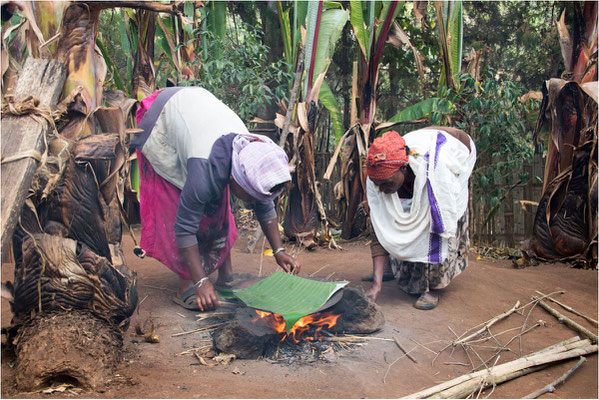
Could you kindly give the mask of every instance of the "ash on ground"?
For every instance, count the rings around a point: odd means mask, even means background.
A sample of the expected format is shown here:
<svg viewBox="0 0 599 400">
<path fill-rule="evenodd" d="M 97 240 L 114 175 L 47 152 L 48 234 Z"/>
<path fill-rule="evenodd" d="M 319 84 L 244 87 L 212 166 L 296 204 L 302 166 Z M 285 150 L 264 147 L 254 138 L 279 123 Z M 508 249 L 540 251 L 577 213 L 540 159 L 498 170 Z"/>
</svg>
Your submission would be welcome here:
<svg viewBox="0 0 599 400">
<path fill-rule="evenodd" d="M 287 340 L 280 342 L 267 345 L 264 351 L 263 358 L 268 362 L 280 364 L 304 364 L 318 362 L 336 362 L 343 352 L 352 351 L 359 343 L 330 342 L 324 337 L 322 341 L 302 341 L 298 343 Z"/>
</svg>

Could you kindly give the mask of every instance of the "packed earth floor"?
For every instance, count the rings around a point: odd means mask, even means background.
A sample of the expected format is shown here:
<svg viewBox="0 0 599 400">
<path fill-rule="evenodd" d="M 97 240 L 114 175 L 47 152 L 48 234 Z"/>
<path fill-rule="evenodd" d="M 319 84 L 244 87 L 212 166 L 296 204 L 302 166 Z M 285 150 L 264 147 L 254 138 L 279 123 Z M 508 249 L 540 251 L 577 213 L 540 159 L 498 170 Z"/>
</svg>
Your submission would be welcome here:
<svg viewBox="0 0 599 400">
<path fill-rule="evenodd" d="M 202 364 L 193 351 L 209 344 L 206 332 L 186 333 L 206 325 L 206 321 L 198 321 L 197 312 L 184 309 L 171 300 L 177 285 L 177 277 L 160 263 L 150 258 L 140 259 L 133 254 L 133 242 L 125 235 L 123 242 L 127 266 L 138 273 L 139 305 L 124 339 L 124 359 L 110 383 L 93 391 L 73 389 L 63 385 L 64 391 L 22 393 L 15 388 L 12 360 L 3 349 L 1 398 L 395 398 L 405 396 L 467 373 L 480 364 L 473 352 L 466 354 L 460 346 L 437 353 L 458 335 L 512 308 L 518 300 L 522 306 L 529 303 L 537 291 L 547 294 L 561 290 L 566 292 L 553 297 L 593 319 L 598 315 L 597 270 L 573 269 L 564 264 L 544 264 L 515 270 L 509 260 L 481 259 L 471 252 L 469 267 L 442 292 L 439 305 L 432 311 L 418 311 L 412 305 L 416 298 L 400 291 L 395 282 L 385 282 L 379 302 L 386 319 L 385 328 L 361 342 L 337 346 L 318 359 L 298 358 L 293 362 L 267 357 L 255 360 L 236 360 L 211 366 Z M 521 326 L 539 325 L 511 343 L 508 350 L 501 352 L 498 364 L 513 360 L 577 335 L 575 331 L 558 322 L 556 318 L 538 306 L 525 308 L 492 326 L 491 331 L 499 342 L 504 343 L 522 331 Z M 343 251 L 318 248 L 314 251 L 299 250 L 296 255 L 302 266 L 301 275 L 350 281 L 350 286 L 367 289 L 370 284 L 359 279 L 372 270 L 368 244 L 363 240 L 342 243 Z M 478 393 L 481 398 L 519 398 L 541 388 L 559 377 L 577 362 L 574 358 Z M 587 361 L 553 393 L 544 394 L 541 398 L 598 398 L 598 382 L 597 353 L 587 357 Z M 267 275 L 278 269 L 273 257 L 263 255 L 260 241 L 254 254 L 247 254 L 247 236 L 241 234 L 232 252 L 234 272 Z M 160 343 L 149 343 L 136 333 L 136 326 L 147 326 L 151 319 Z M 479 342 L 478 353 L 484 359 L 497 343 L 491 339 Z M 559 311 L 596 333 L 596 329 L 584 320 L 552 303 Z M 2 327 L 10 325 L 11 315 L 8 302 L 2 299 Z M 13 280 L 13 265 L 2 264 L 2 281 Z M 392 338 L 396 338 L 418 363 L 405 357 Z M 206 364 L 217 364 L 206 356 Z"/>
</svg>

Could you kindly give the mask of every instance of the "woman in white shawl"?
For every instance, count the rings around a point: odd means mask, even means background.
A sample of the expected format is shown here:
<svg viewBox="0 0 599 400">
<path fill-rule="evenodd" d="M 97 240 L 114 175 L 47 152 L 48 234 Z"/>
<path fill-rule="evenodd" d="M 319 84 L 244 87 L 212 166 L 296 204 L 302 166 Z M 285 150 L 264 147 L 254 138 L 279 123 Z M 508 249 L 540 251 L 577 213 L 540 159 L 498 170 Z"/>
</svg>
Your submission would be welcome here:
<svg viewBox="0 0 599 400">
<path fill-rule="evenodd" d="M 471 138 L 464 132 L 456 128 L 440 127 L 430 127 L 411 132 L 402 137 L 396 131 L 387 132 L 375 140 L 369 149 L 367 164 L 367 195 L 374 238 L 371 250 L 373 261 L 373 285 L 365 295 L 375 301 L 379 298 L 384 273 L 392 273 L 398 281 L 401 289 L 411 294 L 419 294 L 418 299 L 414 305 L 417 309 L 429 310 L 435 307 L 439 299 L 439 290 L 447 286 L 467 265 L 469 243 L 468 232 L 468 181 L 476 159 L 476 148 Z"/>
</svg>

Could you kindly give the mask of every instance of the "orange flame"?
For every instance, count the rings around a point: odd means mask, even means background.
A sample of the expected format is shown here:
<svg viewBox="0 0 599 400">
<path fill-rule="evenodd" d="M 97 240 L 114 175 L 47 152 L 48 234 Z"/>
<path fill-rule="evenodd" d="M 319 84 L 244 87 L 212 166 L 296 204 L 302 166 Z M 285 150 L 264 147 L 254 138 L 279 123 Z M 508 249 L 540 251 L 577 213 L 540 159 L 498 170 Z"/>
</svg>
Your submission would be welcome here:
<svg viewBox="0 0 599 400">
<path fill-rule="evenodd" d="M 258 317 L 254 318 L 252 322 L 255 322 L 261 320 L 268 326 L 272 328 L 279 333 L 283 334 L 282 341 L 289 337 L 297 343 L 303 340 L 319 340 L 321 330 L 324 327 L 330 328 L 336 324 L 340 315 L 329 311 L 322 313 L 311 314 L 303 317 L 296 322 L 287 335 L 285 327 L 285 321 L 282 316 L 268 312 L 256 310 Z M 313 328 L 315 328 L 314 337 L 302 337 Z"/>
</svg>

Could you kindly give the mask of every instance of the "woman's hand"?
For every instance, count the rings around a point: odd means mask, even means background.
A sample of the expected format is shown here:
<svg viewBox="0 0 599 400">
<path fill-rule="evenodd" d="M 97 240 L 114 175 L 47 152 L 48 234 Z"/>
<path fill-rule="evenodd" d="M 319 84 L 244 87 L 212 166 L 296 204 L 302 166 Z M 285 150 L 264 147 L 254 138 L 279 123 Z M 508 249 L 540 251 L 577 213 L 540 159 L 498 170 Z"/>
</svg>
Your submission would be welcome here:
<svg viewBox="0 0 599 400">
<path fill-rule="evenodd" d="M 382 287 L 383 275 L 385 266 L 389 263 L 389 255 L 379 255 L 374 257 L 373 258 L 373 284 L 369 290 L 365 293 L 365 297 L 369 298 L 374 302 L 376 302 L 381 293 Z"/>
<path fill-rule="evenodd" d="M 294 258 L 285 253 L 284 249 L 283 251 L 278 252 L 275 256 L 275 258 L 279 266 L 286 272 L 295 275 L 299 273 L 301 268 L 301 264 Z"/>
<path fill-rule="evenodd" d="M 374 302 L 376 302 L 381 292 L 381 284 L 374 283 L 369 290 L 365 292 L 365 297 L 368 298 Z"/>
<path fill-rule="evenodd" d="M 212 284 L 209 280 L 205 279 L 199 286 L 195 288 L 196 298 L 200 311 L 211 311 L 219 307 L 219 304 L 216 293 Z"/>
</svg>

